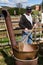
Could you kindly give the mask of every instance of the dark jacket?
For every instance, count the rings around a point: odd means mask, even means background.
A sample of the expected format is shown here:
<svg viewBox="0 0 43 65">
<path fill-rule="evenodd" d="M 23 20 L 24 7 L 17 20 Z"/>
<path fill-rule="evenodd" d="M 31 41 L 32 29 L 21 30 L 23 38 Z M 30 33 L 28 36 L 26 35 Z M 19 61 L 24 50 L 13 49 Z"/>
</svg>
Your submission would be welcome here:
<svg viewBox="0 0 43 65">
<path fill-rule="evenodd" d="M 20 20 L 19 25 L 22 29 L 29 28 L 27 29 L 32 29 L 33 26 L 32 25 L 30 22 L 31 21 L 28 21 L 26 17 L 24 16 L 26 15 L 22 15 Z"/>
</svg>

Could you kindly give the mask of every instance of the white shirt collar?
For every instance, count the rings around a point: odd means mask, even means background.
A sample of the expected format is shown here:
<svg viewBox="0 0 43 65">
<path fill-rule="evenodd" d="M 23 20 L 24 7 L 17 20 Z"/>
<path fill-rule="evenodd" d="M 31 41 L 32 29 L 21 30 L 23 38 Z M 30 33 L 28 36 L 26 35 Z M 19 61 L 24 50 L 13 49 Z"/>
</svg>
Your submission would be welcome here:
<svg viewBox="0 0 43 65">
<path fill-rule="evenodd" d="M 31 25 L 32 23 L 32 17 L 30 13 L 29 17 L 27 14 L 24 14 L 28 21 L 30 21 Z"/>
</svg>

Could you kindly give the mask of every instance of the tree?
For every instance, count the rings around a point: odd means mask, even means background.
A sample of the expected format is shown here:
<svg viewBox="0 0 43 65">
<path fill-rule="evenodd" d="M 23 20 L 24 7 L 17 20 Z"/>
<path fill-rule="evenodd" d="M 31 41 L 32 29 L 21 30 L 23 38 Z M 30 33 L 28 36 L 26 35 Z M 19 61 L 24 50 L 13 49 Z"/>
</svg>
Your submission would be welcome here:
<svg viewBox="0 0 43 65">
<path fill-rule="evenodd" d="M 42 1 L 42 10 L 43 8 L 43 0 Z"/>
<path fill-rule="evenodd" d="M 43 9 L 43 0 L 42 0 L 41 7 L 42 11 Z"/>
<path fill-rule="evenodd" d="M 17 3 L 16 5 L 18 8 L 22 8 L 22 4 L 21 3 Z"/>
<path fill-rule="evenodd" d="M 19 15 L 22 7 L 22 4 L 21 3 L 17 3 L 16 5 L 18 9 L 19 7 Z"/>
</svg>

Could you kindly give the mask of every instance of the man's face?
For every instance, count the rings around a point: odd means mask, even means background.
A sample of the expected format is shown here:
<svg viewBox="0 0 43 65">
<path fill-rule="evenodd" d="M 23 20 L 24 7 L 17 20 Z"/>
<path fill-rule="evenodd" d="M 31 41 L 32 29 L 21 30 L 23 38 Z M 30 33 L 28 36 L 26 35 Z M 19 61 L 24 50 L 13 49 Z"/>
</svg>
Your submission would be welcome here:
<svg viewBox="0 0 43 65">
<path fill-rule="evenodd" d="M 31 10 L 28 10 L 28 13 L 31 13 Z"/>
<path fill-rule="evenodd" d="M 31 12 L 29 9 L 28 14 L 28 15 L 32 13 Z"/>
</svg>

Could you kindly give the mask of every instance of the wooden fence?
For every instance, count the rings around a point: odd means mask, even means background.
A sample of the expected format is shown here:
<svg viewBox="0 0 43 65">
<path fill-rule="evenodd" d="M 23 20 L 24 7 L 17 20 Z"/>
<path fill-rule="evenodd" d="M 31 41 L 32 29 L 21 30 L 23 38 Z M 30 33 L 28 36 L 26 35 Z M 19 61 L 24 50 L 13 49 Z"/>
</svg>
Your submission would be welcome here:
<svg viewBox="0 0 43 65">
<path fill-rule="evenodd" d="M 11 18 L 12 20 L 11 19 L 12 23 L 12 24 L 14 32 L 15 35 L 19 35 L 22 34 L 22 29 L 19 28 L 19 19 L 20 21 L 19 17 L 17 18 L 13 18 L 15 17 Z M 3 19 L 1 20 L 0 21 L 0 39 L 2 39 L 7 37 L 8 39 L 8 35 L 7 28 L 5 22 L 5 20 Z M 40 32 L 40 30 L 42 34 L 43 29 L 43 28 L 39 28 L 36 29 L 35 28 L 33 32 L 38 31 L 36 32 Z M 41 27 L 43 26 L 43 24 L 41 24 Z M 18 29 L 17 30 L 17 28 L 18 28 Z M 42 36 L 43 36 L 43 35 L 42 35 Z"/>
</svg>

